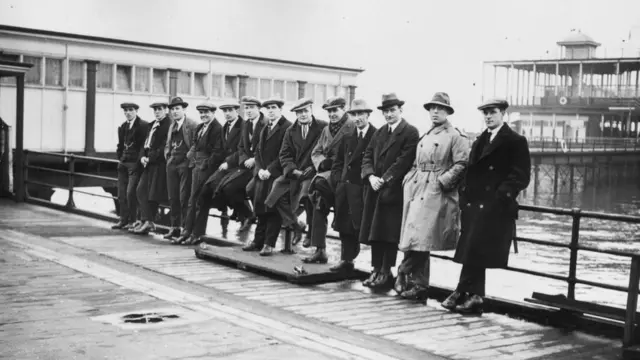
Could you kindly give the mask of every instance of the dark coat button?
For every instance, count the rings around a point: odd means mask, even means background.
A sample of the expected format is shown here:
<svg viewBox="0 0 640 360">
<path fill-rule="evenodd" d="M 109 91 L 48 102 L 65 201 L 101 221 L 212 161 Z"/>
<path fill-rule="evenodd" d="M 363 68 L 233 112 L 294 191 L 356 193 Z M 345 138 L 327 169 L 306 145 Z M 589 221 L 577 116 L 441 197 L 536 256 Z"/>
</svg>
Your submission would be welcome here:
<svg viewBox="0 0 640 360">
<path fill-rule="evenodd" d="M 493 166 L 489 166 L 489 170 L 494 170 L 494 167 Z"/>
</svg>

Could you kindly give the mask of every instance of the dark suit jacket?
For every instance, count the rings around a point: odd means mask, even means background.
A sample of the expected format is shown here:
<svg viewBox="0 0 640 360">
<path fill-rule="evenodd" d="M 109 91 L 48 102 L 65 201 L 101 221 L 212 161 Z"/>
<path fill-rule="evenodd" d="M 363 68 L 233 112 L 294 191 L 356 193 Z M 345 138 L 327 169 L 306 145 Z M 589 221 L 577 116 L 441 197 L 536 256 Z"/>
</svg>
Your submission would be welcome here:
<svg viewBox="0 0 640 360">
<path fill-rule="evenodd" d="M 261 113 L 258 119 L 253 121 L 257 121 L 253 135 L 250 138 L 250 127 L 252 123 L 246 120 L 245 121 L 241 133 L 241 139 L 238 146 L 237 156 L 228 161 L 229 167 L 242 167 L 245 161 L 255 157 L 255 151 L 259 143 L 261 130 L 266 126 L 267 122 L 262 113 Z"/>
<path fill-rule="evenodd" d="M 226 137 L 225 136 L 229 127 L 229 123 L 225 122 L 222 129 L 222 144 L 224 151 L 224 162 L 228 163 L 230 169 L 232 167 L 230 163 L 237 162 L 238 154 L 238 147 L 241 140 L 241 136 L 243 125 L 245 121 L 242 117 L 238 117 L 235 123 Z"/>
<path fill-rule="evenodd" d="M 205 132 L 200 137 L 198 135 L 205 124 L 203 123 L 198 124 L 195 132 L 193 144 L 189 152 L 188 156 L 192 158 L 197 168 L 203 171 L 206 170 L 215 171 L 222 162 L 224 158 L 224 151 L 222 141 L 222 134 L 223 128 L 221 124 L 214 118 L 209 125 Z M 206 154 L 207 156 L 206 160 L 202 161 L 196 160 L 197 152 Z"/>
<path fill-rule="evenodd" d="M 128 129 L 128 122 L 126 121 L 121 124 L 118 128 L 118 142 L 116 151 L 118 159 L 123 162 L 134 162 L 138 163 L 143 154 L 144 149 L 143 148 L 147 133 L 148 133 L 148 123 L 139 117 L 133 120 L 133 125 L 131 129 Z M 135 155 L 130 153 L 135 151 Z M 125 157 L 125 152 L 128 155 Z"/>
<path fill-rule="evenodd" d="M 193 119 L 185 116 L 184 122 L 181 128 L 184 137 L 185 143 L 189 149 L 191 149 L 193 140 L 194 140 L 196 128 L 200 122 Z M 173 130 L 176 125 L 176 121 L 172 121 L 171 125 L 168 132 L 167 141 L 165 145 L 165 158 L 168 159 L 170 153 Z M 192 167 L 193 166 L 193 162 L 190 162 L 189 166 Z"/>
<path fill-rule="evenodd" d="M 311 153 L 317 142 L 317 141 L 323 130 L 328 124 L 326 121 L 318 120 L 312 116 L 312 120 L 309 125 L 308 133 L 305 140 L 302 136 L 302 127 L 297 120 L 286 132 L 280 153 L 280 161 L 282 165 L 284 175 L 288 177 L 295 170 L 300 170 L 304 172 L 307 168 L 313 168 L 313 164 L 311 158 Z"/>
<path fill-rule="evenodd" d="M 171 125 L 172 121 L 167 114 L 161 121 L 159 125 L 154 132 L 151 140 L 149 149 L 146 151 L 146 155 L 149 159 L 149 164 L 163 164 L 167 162 L 164 155 L 164 151 L 169 129 Z M 155 120 L 149 123 L 147 134 L 145 138 L 145 142 L 148 137 L 151 133 L 152 128 L 159 120 Z"/>
</svg>

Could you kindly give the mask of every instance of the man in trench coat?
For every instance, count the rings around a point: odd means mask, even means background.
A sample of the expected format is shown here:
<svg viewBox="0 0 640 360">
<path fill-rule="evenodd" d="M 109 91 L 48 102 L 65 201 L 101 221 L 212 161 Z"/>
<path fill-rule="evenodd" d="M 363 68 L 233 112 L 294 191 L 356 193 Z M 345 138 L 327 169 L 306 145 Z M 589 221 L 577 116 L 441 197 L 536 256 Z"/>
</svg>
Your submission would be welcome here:
<svg viewBox="0 0 640 360">
<path fill-rule="evenodd" d="M 506 100 L 492 99 L 477 107 L 483 112 L 487 129 L 474 142 L 471 149 L 466 175 L 460 188 L 461 226 L 461 234 L 453 261 L 463 264 L 457 289 L 441 305 L 447 309 L 464 313 L 481 313 L 485 288 L 486 268 L 501 268 L 507 266 L 511 243 L 515 236 L 515 221 L 518 216 L 518 203 L 516 199 L 520 192 L 528 186 L 530 179 L 530 170 L 531 164 L 528 144 L 526 138 L 513 131 L 502 119 L 509 104 Z"/>
<path fill-rule="evenodd" d="M 277 241 L 283 221 L 278 211 L 272 207 L 266 205 L 266 200 L 276 179 L 280 177 L 283 171 L 280 161 L 280 151 L 285 134 L 291 123 L 282 115 L 282 107 L 285 102 L 280 99 L 272 98 L 263 102 L 262 106 L 266 109 L 266 117 L 268 122 L 260 132 L 258 145 L 255 149 L 255 163 L 253 169 L 254 177 L 247 186 L 247 193 L 253 195 L 254 212 L 258 220 L 253 241 L 243 247 L 243 251 L 260 251 L 260 255 L 265 256 L 271 255 Z"/>
<path fill-rule="evenodd" d="M 345 134 L 342 140 L 338 145 L 338 149 L 331 170 L 330 181 L 335 192 L 334 215 L 333 227 L 339 234 L 341 242 L 341 259 L 339 263 L 329 269 L 335 272 L 351 272 L 355 266 L 353 262 L 360 252 L 359 235 L 363 210 L 363 180 L 361 176 L 361 169 L 364 152 L 376 131 L 375 127 L 369 123 L 369 117 L 372 110 L 364 99 L 354 99 L 348 112 L 350 119 L 356 125 L 349 133 Z"/>
<path fill-rule="evenodd" d="M 284 137 L 279 157 L 284 172 L 275 181 L 270 193 L 265 202 L 266 206 L 276 208 L 283 221 L 283 226 L 292 228 L 294 232 L 294 237 L 292 241 L 294 244 L 300 241 L 304 228 L 296 216 L 296 211 L 301 204 L 304 208 L 308 219 L 312 221 L 312 207 L 308 194 L 310 184 L 315 172 L 311 158 L 311 153 L 327 122 L 316 119 L 312 114 L 312 100 L 308 98 L 303 98 L 293 105 L 291 111 L 296 114 L 297 120 L 287 131 Z M 265 253 L 271 250 L 267 249 Z"/>
<path fill-rule="evenodd" d="M 326 247 L 327 220 L 330 210 L 334 203 L 334 191 L 329 181 L 332 166 L 338 148 L 344 136 L 353 132 L 355 127 L 353 120 L 350 120 L 345 110 L 346 100 L 341 97 L 332 97 L 327 100 L 323 107 L 327 111 L 330 121 L 328 126 L 324 128 L 311 154 L 311 160 L 317 172 L 316 176 L 312 179 L 309 191 L 309 197 L 313 205 L 313 210 L 310 241 L 305 240 L 303 245 L 316 247 L 316 253 L 302 260 L 306 263 L 326 263 L 328 259 L 325 251 Z"/>
<path fill-rule="evenodd" d="M 364 281 L 363 285 L 376 289 L 390 289 L 394 282 L 391 269 L 396 263 L 402 218 L 403 196 L 402 180 L 411 167 L 416 155 L 416 147 L 419 140 L 419 131 L 402 118 L 402 106 L 405 102 L 400 100 L 394 92 L 382 96 L 382 105 L 377 108 L 382 111 L 387 123 L 376 131 L 365 152 L 362 165 L 362 177 L 365 183 L 364 194 L 364 210 L 362 216 L 361 230 L 359 236 L 360 242 L 371 246 L 373 272 L 368 279 Z"/>
<path fill-rule="evenodd" d="M 133 230 L 133 234 L 146 235 L 151 231 L 155 231 L 155 226 L 154 221 L 158 211 L 159 204 L 166 202 L 167 198 L 166 173 L 166 160 L 164 156 L 164 150 L 169 129 L 171 125 L 171 120 L 168 115 L 168 103 L 164 102 L 158 102 L 150 105 L 154 112 L 156 119 L 149 124 L 149 129 L 144 146 L 144 155 L 141 159 L 141 162 L 144 167 L 137 189 L 137 197 L 140 209 L 142 225 Z"/>
</svg>

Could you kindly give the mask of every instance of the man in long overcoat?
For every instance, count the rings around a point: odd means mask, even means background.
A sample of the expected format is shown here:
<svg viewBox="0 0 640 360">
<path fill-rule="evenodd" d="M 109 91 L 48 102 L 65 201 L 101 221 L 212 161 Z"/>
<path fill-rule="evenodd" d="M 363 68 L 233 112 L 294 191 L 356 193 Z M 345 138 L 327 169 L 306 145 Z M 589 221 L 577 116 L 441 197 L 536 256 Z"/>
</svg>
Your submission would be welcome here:
<svg viewBox="0 0 640 360">
<path fill-rule="evenodd" d="M 308 223 L 312 221 L 312 207 L 309 197 L 309 187 L 315 172 L 311 158 L 311 153 L 327 122 L 316 119 L 312 114 L 312 100 L 308 98 L 303 98 L 293 105 L 291 111 L 296 114 L 297 120 L 286 132 L 280 152 L 280 161 L 283 169 L 283 173 L 275 181 L 265 204 L 269 207 L 273 207 L 277 209 L 283 221 L 283 226 L 292 228 L 294 232 L 294 237 L 292 241 L 294 244 L 300 241 L 304 228 L 296 216 L 296 211 L 301 204 L 307 214 Z"/>
<path fill-rule="evenodd" d="M 333 228 L 338 231 L 341 242 L 341 253 L 340 262 L 329 269 L 335 272 L 348 272 L 353 270 L 354 266 L 353 262 L 360 252 L 359 235 L 363 210 L 363 180 L 361 176 L 362 161 L 364 153 L 376 130 L 374 126 L 369 124 L 369 117 L 372 110 L 364 99 L 354 99 L 348 112 L 350 119 L 355 124 L 355 128 L 345 135 L 340 143 L 331 169 L 330 182 L 335 190 L 334 217 Z"/>
<path fill-rule="evenodd" d="M 310 241 L 305 240 L 304 245 L 317 247 L 315 253 L 302 261 L 306 263 L 326 263 L 328 259 L 326 253 L 327 218 L 334 203 L 334 190 L 329 181 L 332 166 L 338 147 L 345 135 L 353 133 L 355 126 L 353 120 L 350 120 L 345 110 L 346 100 L 342 97 L 332 97 L 327 100 L 323 107 L 327 112 L 330 120 L 329 125 L 324 128 L 311 154 L 311 160 L 317 172 L 316 176 L 312 179 L 309 192 L 309 197 L 313 205 L 313 210 Z"/>
<path fill-rule="evenodd" d="M 253 176 L 253 169 L 255 165 L 254 153 L 260 138 L 260 132 L 267 122 L 260 110 L 262 104 L 259 99 L 251 96 L 246 96 L 241 99 L 241 103 L 244 107 L 244 121 L 239 140 L 236 152 L 226 158 L 226 162 L 230 170 L 226 176 L 221 180 L 215 191 L 215 197 L 221 205 L 232 208 L 237 215 L 241 225 L 239 231 L 244 231 L 249 230 L 253 216 L 251 207 L 246 198 L 246 187 Z"/>
<path fill-rule="evenodd" d="M 382 95 L 382 105 L 377 108 L 382 111 L 387 123 L 376 131 L 364 154 L 362 169 L 362 177 L 365 181 L 364 196 L 364 208 L 361 225 L 360 242 L 371 246 L 373 272 L 368 279 L 364 281 L 363 285 L 376 289 L 390 289 L 393 285 L 393 276 L 390 269 L 396 264 L 397 254 L 401 228 L 403 200 L 402 180 L 411 167 L 416 155 L 416 147 L 419 140 L 419 131 L 402 118 L 402 106 L 405 102 L 400 100 L 395 93 Z"/>
<path fill-rule="evenodd" d="M 116 153 L 119 161 L 118 166 L 118 196 L 120 211 L 120 221 L 111 229 L 128 229 L 132 226 L 136 219 L 137 211 L 137 203 L 136 190 L 139 180 L 142 168 L 141 160 L 143 153 L 143 148 L 148 128 L 148 123 L 140 118 L 137 114 L 139 107 L 136 103 L 122 103 L 121 108 L 123 109 L 126 120 L 118 128 L 118 141 Z"/>
<path fill-rule="evenodd" d="M 191 193 L 184 231 L 179 238 L 172 242 L 177 243 L 194 244 L 200 241 L 200 237 L 205 233 L 210 208 L 207 203 L 206 199 L 201 196 L 207 180 L 214 172 L 223 160 L 224 156 L 223 143 L 223 127 L 215 117 L 216 106 L 208 101 L 195 107 L 199 111 L 202 122 L 197 125 L 192 147 L 189 151 L 188 157 L 194 161 L 194 165 L 192 172 L 192 176 Z"/>
<path fill-rule="evenodd" d="M 192 170 L 195 164 L 194 159 L 190 159 L 186 156 L 193 144 L 196 129 L 198 122 L 190 117 L 186 116 L 185 110 L 189 105 L 180 97 L 175 97 L 170 100 L 169 106 L 170 114 L 173 121 L 168 134 L 164 153 L 167 160 L 167 185 L 170 210 L 171 228 L 164 238 L 168 240 L 179 237 L 185 225 L 191 192 Z"/>
<path fill-rule="evenodd" d="M 166 203 L 167 197 L 166 174 L 166 160 L 164 156 L 164 150 L 169 129 L 171 125 L 171 120 L 168 115 L 168 103 L 164 102 L 158 102 L 150 105 L 154 112 L 155 120 L 149 124 L 149 130 L 145 141 L 144 150 L 144 155 L 141 159 L 141 162 L 144 167 L 137 189 L 137 197 L 140 209 L 142 225 L 133 230 L 133 233 L 140 235 L 146 235 L 151 231 L 155 231 L 154 219 L 158 212 L 159 203 Z"/>
<path fill-rule="evenodd" d="M 266 111 L 268 123 L 261 131 L 259 135 L 260 139 L 255 151 L 255 162 L 253 170 L 254 177 L 247 186 L 247 193 L 253 194 L 254 211 L 258 221 L 253 241 L 243 247 L 243 251 L 260 251 L 260 255 L 267 256 L 271 255 L 276 244 L 282 224 L 282 219 L 278 211 L 272 207 L 267 206 L 265 202 L 271 190 L 276 179 L 282 174 L 283 170 L 280 161 L 280 151 L 285 134 L 291 123 L 282 114 L 282 107 L 285 101 L 275 98 L 267 100 L 262 104 Z"/>
<path fill-rule="evenodd" d="M 515 221 L 518 216 L 518 208 L 517 195 L 529 185 L 531 164 L 528 144 L 526 138 L 516 133 L 504 122 L 503 117 L 508 106 L 508 101 L 500 99 L 491 99 L 478 107 L 484 114 L 487 129 L 475 141 L 472 146 L 466 175 L 460 188 L 461 232 L 454 259 L 463 265 L 457 289 L 442 304 L 444 308 L 464 313 L 481 313 L 485 288 L 486 268 L 501 268 L 507 266 L 511 243 L 515 236 Z"/>
</svg>

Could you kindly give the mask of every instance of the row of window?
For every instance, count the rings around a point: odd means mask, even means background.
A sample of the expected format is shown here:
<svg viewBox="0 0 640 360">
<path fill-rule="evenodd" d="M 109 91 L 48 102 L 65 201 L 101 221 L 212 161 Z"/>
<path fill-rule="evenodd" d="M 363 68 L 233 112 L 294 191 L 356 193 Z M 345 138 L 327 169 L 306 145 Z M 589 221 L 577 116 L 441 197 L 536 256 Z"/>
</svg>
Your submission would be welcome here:
<svg viewBox="0 0 640 360">
<path fill-rule="evenodd" d="M 99 63 L 97 66 L 96 85 L 98 89 L 113 90 L 120 92 L 129 92 L 162 94 L 169 94 L 169 71 L 161 69 L 155 69 L 150 67 Z M 34 65 L 25 76 L 25 83 L 31 85 L 65 87 L 65 75 L 68 80 L 68 87 L 78 89 L 86 88 L 86 62 L 79 60 L 68 60 L 68 74 L 65 74 L 65 61 L 61 59 L 12 54 L 1 54 L 0 59 L 29 63 Z M 196 72 L 180 71 L 177 75 L 177 94 L 181 95 L 220 98 L 237 98 L 239 88 L 238 77 L 234 76 Z M 298 100 L 298 81 L 293 81 L 248 77 L 246 81 L 246 94 L 264 99 L 276 96 L 291 101 Z M 329 97 L 337 95 L 347 96 L 348 88 L 332 85 L 305 83 L 305 97 L 311 97 L 317 103 L 322 103 Z M 15 84 L 15 78 L 1 78 L 2 83 Z"/>
</svg>

